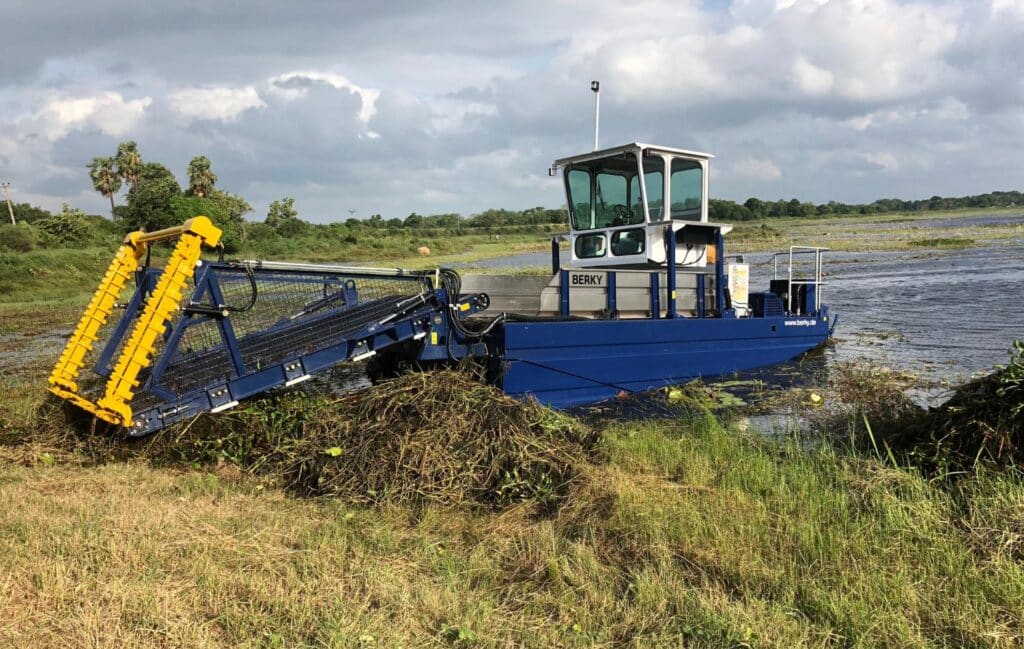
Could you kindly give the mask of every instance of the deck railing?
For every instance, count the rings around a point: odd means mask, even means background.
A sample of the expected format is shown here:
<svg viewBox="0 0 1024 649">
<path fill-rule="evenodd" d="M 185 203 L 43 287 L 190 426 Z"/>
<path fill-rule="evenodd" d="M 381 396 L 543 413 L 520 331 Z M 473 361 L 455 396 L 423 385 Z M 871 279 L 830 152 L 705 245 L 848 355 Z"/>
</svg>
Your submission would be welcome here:
<svg viewBox="0 0 1024 649">
<path fill-rule="evenodd" d="M 801 246 L 795 245 L 790 247 L 788 253 L 782 252 L 773 254 L 773 280 L 784 279 L 779 276 L 779 257 L 784 258 L 786 263 L 785 274 L 788 281 L 788 298 L 787 303 L 791 312 L 797 315 L 803 315 L 799 304 L 794 305 L 794 291 L 796 286 L 804 285 L 813 288 L 813 307 L 812 312 L 817 312 L 822 300 L 822 287 L 828 283 L 823 280 L 823 271 L 822 256 L 829 248 L 813 246 Z M 812 259 L 803 264 L 798 266 L 808 256 L 812 256 Z M 809 271 L 807 267 L 813 263 L 813 270 Z"/>
</svg>

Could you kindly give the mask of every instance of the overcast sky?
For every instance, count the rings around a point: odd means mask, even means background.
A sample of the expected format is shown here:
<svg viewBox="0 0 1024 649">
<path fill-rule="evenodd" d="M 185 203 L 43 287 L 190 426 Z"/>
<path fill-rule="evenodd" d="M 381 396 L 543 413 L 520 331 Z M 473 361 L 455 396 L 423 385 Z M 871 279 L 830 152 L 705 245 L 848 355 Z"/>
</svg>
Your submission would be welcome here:
<svg viewBox="0 0 1024 649">
<path fill-rule="evenodd" d="M 270 200 L 292 195 L 303 219 L 322 221 L 381 213 L 387 217 L 455 211 L 468 214 L 492 207 L 560 206 L 560 183 L 545 174 L 552 159 L 590 150 L 593 137 L 591 79 L 602 80 L 602 146 L 641 141 L 713 152 L 711 196 L 743 201 L 747 196 L 864 202 L 883 197 L 918 198 L 1024 188 L 1024 0 L 898 2 L 894 0 L 566 1 L 466 2 L 178 1 L 135 10 L 122 0 L 6 0 L 0 50 L 0 177 L 12 183 L 13 199 L 56 208 L 64 201 L 105 213 L 105 200 L 92 191 L 84 165 L 96 155 L 112 155 L 120 139 L 135 139 L 145 159 L 165 163 L 182 179 L 190 157 L 210 156 L 221 187 L 247 197 L 261 219 Z"/>
</svg>

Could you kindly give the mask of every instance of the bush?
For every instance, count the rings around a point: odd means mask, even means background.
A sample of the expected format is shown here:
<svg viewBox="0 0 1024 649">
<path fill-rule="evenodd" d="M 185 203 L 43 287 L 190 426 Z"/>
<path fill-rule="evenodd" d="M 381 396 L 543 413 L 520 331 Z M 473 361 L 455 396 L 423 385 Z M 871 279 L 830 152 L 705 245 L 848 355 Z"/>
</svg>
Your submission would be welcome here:
<svg viewBox="0 0 1024 649">
<path fill-rule="evenodd" d="M 16 252 L 28 252 L 34 249 L 38 242 L 38 233 L 32 226 L 18 223 L 18 225 L 4 224 L 0 225 L 0 250 Z"/>
<path fill-rule="evenodd" d="M 37 223 L 38 228 L 50 236 L 57 245 L 65 247 L 71 247 L 80 245 L 90 241 L 95 237 L 95 230 L 83 211 L 64 204 L 61 213 L 44 218 Z"/>
</svg>

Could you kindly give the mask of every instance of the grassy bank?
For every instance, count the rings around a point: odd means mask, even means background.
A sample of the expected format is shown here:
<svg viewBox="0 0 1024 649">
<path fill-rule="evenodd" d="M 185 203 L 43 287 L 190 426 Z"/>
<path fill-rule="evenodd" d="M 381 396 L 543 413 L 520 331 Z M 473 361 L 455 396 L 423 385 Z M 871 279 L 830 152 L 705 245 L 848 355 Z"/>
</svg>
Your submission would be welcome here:
<svg viewBox="0 0 1024 649">
<path fill-rule="evenodd" d="M 776 251 L 785 249 L 790 245 L 819 245 L 838 251 L 903 251 L 929 249 L 956 249 L 974 246 L 1005 245 L 1010 241 L 1024 239 L 1024 224 L 1011 222 L 984 225 L 960 224 L 960 220 L 984 215 L 1015 216 L 1022 214 L 1021 208 L 1011 208 L 904 213 L 891 213 L 866 216 L 850 216 L 823 218 L 784 218 L 739 223 L 734 231 L 727 236 L 727 247 L 732 252 Z M 929 223 L 938 219 L 950 221 L 941 228 L 932 227 Z"/>
<path fill-rule="evenodd" d="M 152 467 L 138 460 L 79 466 L 71 458 L 47 462 L 40 448 L 5 448 L 0 474 L 0 640 L 11 646 L 481 646 L 943 646 L 1012 647 L 1024 640 L 1024 543 L 1020 538 L 1024 485 L 1006 474 L 982 474 L 952 490 L 878 462 L 749 439 L 706 417 L 617 426 L 603 432 L 592 462 L 555 514 L 540 515 L 528 505 L 496 512 L 461 507 L 359 506 L 343 501 L 294 498 L 228 465 L 203 471 Z"/>
</svg>

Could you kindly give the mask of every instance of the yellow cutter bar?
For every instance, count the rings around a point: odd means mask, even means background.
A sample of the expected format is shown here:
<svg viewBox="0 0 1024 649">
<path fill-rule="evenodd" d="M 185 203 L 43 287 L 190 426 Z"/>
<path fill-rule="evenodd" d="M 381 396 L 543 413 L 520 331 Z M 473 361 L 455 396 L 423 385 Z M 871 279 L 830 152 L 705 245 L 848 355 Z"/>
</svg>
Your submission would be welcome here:
<svg viewBox="0 0 1024 649">
<path fill-rule="evenodd" d="M 180 303 L 188 281 L 193 275 L 203 245 L 216 246 L 222 233 L 206 216 L 198 216 L 177 227 L 151 232 L 134 232 L 127 235 L 49 378 L 50 391 L 107 422 L 128 426 L 132 425 L 131 401 L 139 372 L 150 363 L 156 341 L 164 332 L 168 318 Z M 108 320 L 118 297 L 136 269 L 151 242 L 175 237 L 179 239 L 154 289 L 127 340 L 107 382 L 104 395 L 96 404 L 79 394 L 76 381 L 84 364 L 86 356 L 94 347 L 99 331 Z"/>
</svg>

